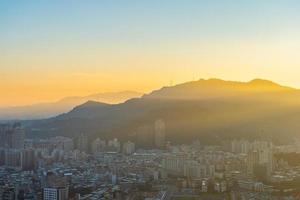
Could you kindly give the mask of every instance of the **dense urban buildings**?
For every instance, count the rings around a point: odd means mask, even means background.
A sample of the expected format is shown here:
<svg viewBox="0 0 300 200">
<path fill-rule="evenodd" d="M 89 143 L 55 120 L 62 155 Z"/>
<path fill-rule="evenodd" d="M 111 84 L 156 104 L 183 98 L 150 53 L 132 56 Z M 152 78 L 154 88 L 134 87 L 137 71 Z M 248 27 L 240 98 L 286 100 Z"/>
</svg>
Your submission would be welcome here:
<svg viewBox="0 0 300 200">
<path fill-rule="evenodd" d="M 173 145 L 166 140 L 166 124 L 162 119 L 158 119 L 153 124 L 138 129 L 142 135 L 147 135 L 153 142 L 153 146 L 142 147 L 138 136 L 135 141 L 122 141 L 117 138 L 106 139 L 98 138 L 88 141 L 83 132 L 74 138 L 57 136 L 43 139 L 37 138 L 25 140 L 23 127 L 18 124 L 9 124 L 1 125 L 1 137 L 8 141 L 12 138 L 19 140 L 1 146 L 0 187 L 0 197 L 4 200 L 22 199 L 27 200 L 65 200 L 69 199 L 80 200 L 100 199 L 133 200 L 145 199 L 150 200 L 177 200 L 185 197 L 199 200 L 206 199 L 218 200 L 259 199 L 298 199 L 300 172 L 299 164 L 289 157 L 292 155 L 300 157 L 300 144 L 297 140 L 294 144 L 282 145 L 275 145 L 269 140 L 253 140 L 241 139 L 227 140 L 218 145 L 206 145 L 197 140 L 190 144 L 179 144 Z"/>
</svg>

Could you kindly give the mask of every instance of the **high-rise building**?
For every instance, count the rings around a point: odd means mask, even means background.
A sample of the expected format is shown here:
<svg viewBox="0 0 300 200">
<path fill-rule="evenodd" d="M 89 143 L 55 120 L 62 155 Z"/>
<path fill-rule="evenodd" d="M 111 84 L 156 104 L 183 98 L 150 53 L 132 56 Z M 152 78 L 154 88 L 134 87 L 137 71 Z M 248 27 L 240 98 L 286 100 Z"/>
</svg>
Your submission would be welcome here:
<svg viewBox="0 0 300 200">
<path fill-rule="evenodd" d="M 125 142 L 123 145 L 123 153 L 129 155 L 134 153 L 135 151 L 135 144 L 133 142 L 127 141 L 129 142 Z"/>
<path fill-rule="evenodd" d="M 184 163 L 184 176 L 191 178 L 199 178 L 204 177 L 201 172 L 202 171 L 201 169 L 203 166 L 201 164 L 194 160 L 189 160 Z"/>
<path fill-rule="evenodd" d="M 88 144 L 87 137 L 83 134 L 81 133 L 76 139 L 76 145 L 77 149 L 83 152 L 87 152 L 88 150 Z"/>
<path fill-rule="evenodd" d="M 231 151 L 235 153 L 240 153 L 247 154 L 251 149 L 251 143 L 249 141 L 245 140 L 235 140 L 231 141 Z"/>
<path fill-rule="evenodd" d="M 251 151 L 253 152 L 249 152 L 247 156 L 247 173 L 249 174 L 253 174 L 254 170 L 254 169 L 259 163 L 259 152 L 257 151 Z"/>
<path fill-rule="evenodd" d="M 154 132 L 153 126 L 145 125 L 141 125 L 143 126 L 138 127 L 136 131 L 136 137 L 137 146 L 144 148 L 148 148 L 153 147 L 153 140 L 154 136 L 153 132 Z"/>
<path fill-rule="evenodd" d="M 102 139 L 98 138 L 92 142 L 92 153 L 95 154 L 99 153 L 100 152 L 104 152 L 106 148 L 106 141 L 104 140 L 100 140 Z"/>
<path fill-rule="evenodd" d="M 23 128 L 22 128 L 20 124 L 15 124 L 12 131 L 10 135 L 11 141 L 11 148 L 19 149 L 23 149 L 24 147 L 25 136 L 25 132 Z"/>
<path fill-rule="evenodd" d="M 47 187 L 43 189 L 43 200 L 68 200 L 68 189 L 65 187 Z"/>
<path fill-rule="evenodd" d="M 6 165 L 5 164 L 5 149 L 4 148 L 0 148 L 0 166 Z"/>
<path fill-rule="evenodd" d="M 73 139 L 67 137 L 57 136 L 58 137 L 54 137 L 50 139 L 49 138 L 49 142 L 53 147 L 54 148 L 62 150 L 66 152 L 72 151 L 74 147 Z"/>
<path fill-rule="evenodd" d="M 184 173 L 184 166 L 186 159 L 185 155 L 177 154 L 175 155 L 166 155 L 162 160 L 162 168 L 169 174 L 177 174 L 183 175 Z"/>
<path fill-rule="evenodd" d="M 47 174 L 46 181 L 46 185 L 43 189 L 43 200 L 68 200 L 69 198 L 69 188 L 67 184 L 67 180 L 65 176 L 58 176 L 50 172 L 50 173 Z"/>
<path fill-rule="evenodd" d="M 0 124 L 0 147 L 3 148 L 8 148 L 7 137 L 8 131 L 9 131 L 11 126 L 9 125 L 11 124 Z"/>
<path fill-rule="evenodd" d="M 257 151 L 258 159 L 257 163 L 260 167 L 264 166 L 266 169 L 267 176 L 270 176 L 273 170 L 273 146 L 272 142 L 266 141 L 254 141 L 253 144 L 253 148 L 256 153 Z"/>
<path fill-rule="evenodd" d="M 21 166 L 23 170 L 34 170 L 35 168 L 35 161 L 36 163 L 35 157 L 35 153 L 34 149 L 24 149 L 22 152 L 21 162 Z"/>
<path fill-rule="evenodd" d="M 107 149 L 108 151 L 119 152 L 121 149 L 121 145 L 117 138 L 112 139 L 114 140 L 110 140 L 108 141 L 108 145 Z"/>
<path fill-rule="evenodd" d="M 166 130 L 165 122 L 161 119 L 157 120 L 156 119 L 154 126 L 154 140 L 155 146 L 159 148 L 163 148 L 165 145 L 165 128 Z"/>
<path fill-rule="evenodd" d="M 273 153 L 272 149 L 268 148 L 267 149 L 263 149 L 259 151 L 259 164 L 261 165 L 265 165 L 266 167 L 267 172 L 267 176 L 270 176 L 273 170 Z"/>
<path fill-rule="evenodd" d="M 5 152 L 5 166 L 11 168 L 21 168 L 22 151 L 18 149 L 6 149 Z"/>
<path fill-rule="evenodd" d="M 3 190 L 2 193 L 0 197 L 1 197 L 0 199 L 3 200 L 15 200 L 16 198 L 15 188 L 13 187 L 5 186 L 1 189 Z"/>
<path fill-rule="evenodd" d="M 12 124 L 1 124 L 0 127 L 0 147 L 7 148 L 19 149 L 23 149 L 24 148 L 25 132 L 20 123 L 16 123 Z"/>
</svg>

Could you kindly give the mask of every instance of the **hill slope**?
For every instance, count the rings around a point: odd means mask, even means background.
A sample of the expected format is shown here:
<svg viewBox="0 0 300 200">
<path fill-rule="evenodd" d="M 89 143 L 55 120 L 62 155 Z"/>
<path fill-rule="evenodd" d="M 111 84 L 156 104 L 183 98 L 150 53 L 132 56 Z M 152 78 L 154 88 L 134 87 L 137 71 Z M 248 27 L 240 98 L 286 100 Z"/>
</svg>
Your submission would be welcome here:
<svg viewBox="0 0 300 200">
<path fill-rule="evenodd" d="M 191 141 L 196 138 L 211 142 L 217 142 L 224 138 L 241 137 L 271 137 L 278 140 L 291 138 L 297 135 L 300 131 L 300 123 L 298 123 L 300 116 L 300 91 L 292 88 L 282 86 L 272 82 L 258 79 L 248 82 L 235 82 L 216 79 L 202 80 L 189 82 L 170 87 L 166 87 L 143 96 L 142 98 L 132 99 L 117 105 L 107 105 L 90 103 L 79 106 L 70 112 L 50 119 L 33 122 L 28 128 L 29 133 L 33 136 L 48 135 L 60 135 L 73 136 L 81 132 L 92 138 L 97 137 L 109 138 L 116 137 L 123 139 L 130 139 L 135 140 L 136 136 L 136 131 L 140 126 L 145 125 L 153 126 L 154 121 L 161 118 L 165 121 L 167 129 L 167 138 L 174 142 Z"/>
<path fill-rule="evenodd" d="M 96 101 L 105 103 L 114 104 L 122 103 L 127 100 L 133 98 L 142 96 L 142 93 L 135 92 L 131 91 L 122 91 L 124 92 L 101 93 L 80 97 L 67 97 L 56 102 L 50 103 L 45 103 L 37 104 L 26 106 L 10 107 L 0 108 L 0 120 L 12 120 L 16 119 L 20 120 L 27 119 L 39 119 L 51 117 L 58 115 L 65 112 L 69 112 L 73 108 L 78 105 L 84 103 L 88 101 Z"/>
</svg>

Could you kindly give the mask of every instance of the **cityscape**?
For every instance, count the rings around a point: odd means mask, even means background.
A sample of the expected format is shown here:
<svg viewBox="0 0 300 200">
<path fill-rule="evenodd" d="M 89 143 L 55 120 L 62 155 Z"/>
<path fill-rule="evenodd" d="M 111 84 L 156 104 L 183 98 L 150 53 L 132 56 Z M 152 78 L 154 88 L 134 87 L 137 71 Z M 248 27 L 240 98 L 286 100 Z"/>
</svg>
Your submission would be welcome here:
<svg viewBox="0 0 300 200">
<path fill-rule="evenodd" d="M 98 138 L 90 142 L 82 133 L 74 138 L 59 136 L 42 139 L 26 139 L 24 130 L 20 123 L 8 124 L 2 124 L 0 129 L 1 145 L 0 153 L 1 157 L 0 180 L 1 188 L 0 193 L 3 200 L 20 199 L 32 200 L 39 199 L 49 200 L 56 199 L 76 199 L 80 200 L 97 199 L 118 199 L 177 200 L 189 198 L 194 199 L 226 199 L 230 200 L 245 199 L 299 199 L 300 168 L 291 158 L 295 155 L 300 156 L 300 141 L 286 145 L 274 145 L 271 141 L 238 139 L 224 141 L 219 145 L 206 145 L 197 140 L 189 144 L 180 144 L 174 145 L 167 140 L 166 134 L 167 126 L 163 119 L 157 119 L 153 124 L 152 130 L 140 128 L 137 132 L 137 137 L 135 141 L 120 141 L 116 138 L 109 140 Z M 142 140 L 146 134 L 151 135 L 153 147 L 141 148 L 145 141 Z"/>
<path fill-rule="evenodd" d="M 300 0 L 106 0 L 0 0 L 0 200 L 300 200 L 300 22 Z"/>
</svg>

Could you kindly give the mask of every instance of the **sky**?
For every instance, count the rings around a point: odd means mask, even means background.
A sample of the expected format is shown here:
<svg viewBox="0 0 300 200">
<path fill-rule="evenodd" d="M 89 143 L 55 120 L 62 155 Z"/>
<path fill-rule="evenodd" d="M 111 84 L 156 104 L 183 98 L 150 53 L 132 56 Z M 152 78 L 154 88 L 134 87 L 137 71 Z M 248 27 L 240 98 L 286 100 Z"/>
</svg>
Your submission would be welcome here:
<svg viewBox="0 0 300 200">
<path fill-rule="evenodd" d="M 202 78 L 219 78 L 227 80 L 248 81 L 255 78 L 263 78 L 300 89 L 300 1 L 294 0 L 234 0 L 125 0 L 74 0 L 1 0 L 0 5 L 0 107 L 25 105 L 43 102 L 55 101 L 67 96 L 81 96 L 95 93 L 128 90 L 147 92 L 161 87 Z"/>
</svg>

